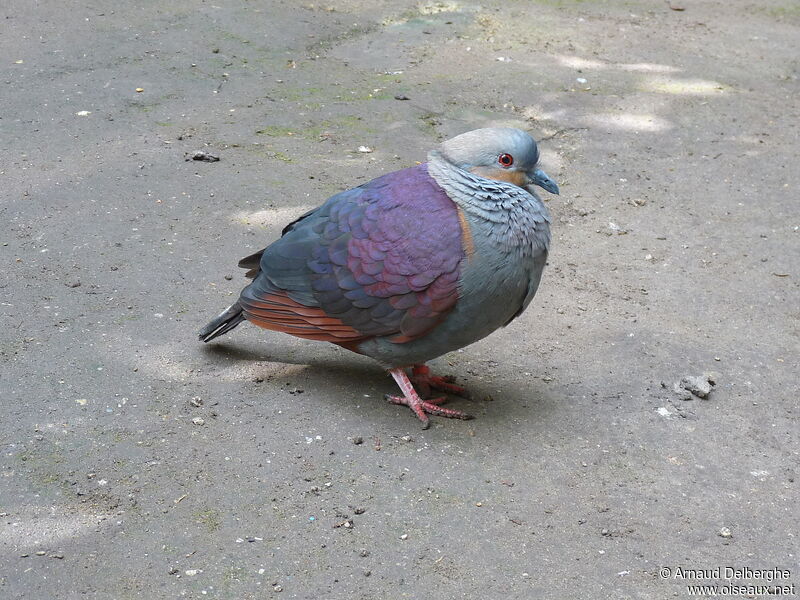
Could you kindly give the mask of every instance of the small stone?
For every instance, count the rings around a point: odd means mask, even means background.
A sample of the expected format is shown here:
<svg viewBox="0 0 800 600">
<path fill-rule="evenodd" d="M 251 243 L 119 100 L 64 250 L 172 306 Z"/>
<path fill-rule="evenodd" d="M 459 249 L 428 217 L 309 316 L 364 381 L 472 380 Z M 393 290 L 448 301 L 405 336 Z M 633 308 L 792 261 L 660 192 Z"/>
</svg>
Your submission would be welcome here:
<svg viewBox="0 0 800 600">
<path fill-rule="evenodd" d="M 192 423 L 195 425 L 201 426 L 205 424 L 205 420 L 200 417 L 196 417 L 192 419 Z"/>
<path fill-rule="evenodd" d="M 411 99 L 407 96 L 402 94 L 397 94 L 399 95 L 395 95 L 394 98 L 395 100 L 404 101 L 410 100 Z"/>
<path fill-rule="evenodd" d="M 364 574 L 365 577 L 370 577 L 371 575 L 371 571 L 369 570 L 365 570 L 363 574 Z"/>
<path fill-rule="evenodd" d="M 373 152 L 372 148 L 363 145 L 358 147 L 358 152 L 361 153 L 371 153 Z"/>
<path fill-rule="evenodd" d="M 273 590 L 276 592 L 282 592 L 283 590 L 282 586 L 278 584 L 273 586 Z"/>
<path fill-rule="evenodd" d="M 362 549 L 359 554 L 360 557 L 365 557 L 369 556 L 369 551 L 365 549 Z"/>
<path fill-rule="evenodd" d="M 201 150 L 193 152 L 190 158 L 195 161 L 212 162 L 216 162 L 220 161 L 220 157 Z"/>
<path fill-rule="evenodd" d="M 66 281 L 65 285 L 70 288 L 76 288 L 81 286 L 81 282 L 78 280 L 71 280 L 67 282 Z"/>
<path fill-rule="evenodd" d="M 401 437 L 401 440 L 405 442 L 410 442 L 414 439 L 409 435 L 405 435 Z"/>
<path fill-rule="evenodd" d="M 631 203 L 636 206 L 643 206 L 646 204 L 646 200 L 642 198 L 635 198 L 631 200 Z"/>
<path fill-rule="evenodd" d="M 168 574 L 173 575 L 178 573 L 179 571 L 179 569 L 178 568 L 173 566 L 168 570 Z"/>
<path fill-rule="evenodd" d="M 233 278 L 233 276 L 229 274 L 225 274 L 227 275 L 224 275 L 224 279 L 228 281 L 231 281 Z"/>
<path fill-rule="evenodd" d="M 47 553 L 45 551 L 41 550 L 37 551 L 34 553 L 38 556 L 43 556 Z"/>
<path fill-rule="evenodd" d="M 198 569 L 190 569 L 185 571 L 185 575 L 190 576 L 194 576 L 202 572 L 202 570 Z"/>
<path fill-rule="evenodd" d="M 605 528 L 601 530 L 601 535 L 604 536 L 610 536 L 610 531 L 607 529 Z"/>
<path fill-rule="evenodd" d="M 359 515 L 364 513 L 365 511 L 366 513 L 366 508 L 362 507 L 357 507 L 353 509 L 354 514 Z"/>
<path fill-rule="evenodd" d="M 50 556 L 51 558 L 60 559 L 64 559 L 64 554 L 59 552 L 55 552 L 57 553 L 51 553 Z"/>
<path fill-rule="evenodd" d="M 605 231 L 606 235 L 612 236 L 613 235 L 624 235 L 628 233 L 628 231 L 614 222 L 609 222 Z"/>
<path fill-rule="evenodd" d="M 198 396 L 194 396 L 189 401 L 192 406 L 197 407 L 201 407 L 203 403 L 202 399 Z"/>
<path fill-rule="evenodd" d="M 732 532 L 730 528 L 726 527 L 722 527 L 718 532 L 718 536 L 725 538 L 731 538 L 732 536 Z"/>
<path fill-rule="evenodd" d="M 475 505 L 477 507 L 481 507 L 483 506 L 482 502 L 476 502 Z"/>
<path fill-rule="evenodd" d="M 402 540 L 407 540 L 408 538 L 408 534 L 402 534 L 399 539 Z"/>
<path fill-rule="evenodd" d="M 138 93 L 140 93 L 144 92 L 144 88 L 138 87 L 134 90 Z"/>
<path fill-rule="evenodd" d="M 354 445 L 359 445 L 363 444 L 363 437 L 359 436 L 356 436 L 352 438 L 352 441 Z"/>
<path fill-rule="evenodd" d="M 691 392 L 681 386 L 679 382 L 672 385 L 672 390 L 682 401 L 689 401 L 693 399 L 693 396 Z"/>
<path fill-rule="evenodd" d="M 692 394 L 700 398 L 707 398 L 712 390 L 713 384 L 705 374 L 700 376 L 686 376 L 682 378 L 679 384 L 681 388 L 687 390 Z"/>
</svg>

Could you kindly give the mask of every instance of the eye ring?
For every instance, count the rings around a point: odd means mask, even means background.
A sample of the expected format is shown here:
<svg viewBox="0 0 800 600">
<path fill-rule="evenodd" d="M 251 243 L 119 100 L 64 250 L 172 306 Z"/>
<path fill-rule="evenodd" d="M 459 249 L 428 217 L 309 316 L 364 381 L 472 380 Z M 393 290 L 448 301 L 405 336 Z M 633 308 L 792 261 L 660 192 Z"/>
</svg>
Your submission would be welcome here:
<svg viewBox="0 0 800 600">
<path fill-rule="evenodd" d="M 498 163 L 504 167 L 509 167 L 513 165 L 514 159 L 510 154 L 505 153 L 498 156 Z"/>
</svg>

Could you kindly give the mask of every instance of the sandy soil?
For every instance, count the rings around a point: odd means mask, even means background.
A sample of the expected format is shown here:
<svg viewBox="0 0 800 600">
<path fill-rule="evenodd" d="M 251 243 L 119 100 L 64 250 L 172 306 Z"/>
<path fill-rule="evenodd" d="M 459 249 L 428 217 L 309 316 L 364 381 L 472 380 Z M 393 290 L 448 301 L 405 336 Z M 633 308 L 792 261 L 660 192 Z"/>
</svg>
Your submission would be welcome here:
<svg viewBox="0 0 800 600">
<path fill-rule="evenodd" d="M 354 0 L 306 3 L 274 2 L 67 3 L 9 0 L 0 8 L 2 195 L 0 382 L 2 465 L 0 496 L 0 595 L 4 598 L 341 598 L 370 600 L 689 597 L 676 568 L 786 567 L 798 585 L 798 347 L 800 235 L 798 150 L 800 13 L 796 2 L 694 1 L 646 1 L 488 0 L 482 3 Z M 282 225 L 335 192 L 420 160 L 442 139 L 477 126 L 522 126 L 539 139 L 547 171 L 561 183 L 562 196 L 548 198 L 555 223 L 550 263 L 533 306 L 507 329 L 431 365 L 471 387 L 478 399 L 451 403 L 478 416 L 471 423 L 439 419 L 424 433 L 408 410 L 382 400 L 395 385 L 373 362 L 342 350 L 244 326 L 211 347 L 196 342 L 196 330 L 234 299 L 244 281 L 235 261 L 277 238 Z M 717 372 L 710 398 L 683 400 L 670 388 L 683 376 Z M 197 149 L 220 156 L 216 164 L 184 160 Z"/>
</svg>

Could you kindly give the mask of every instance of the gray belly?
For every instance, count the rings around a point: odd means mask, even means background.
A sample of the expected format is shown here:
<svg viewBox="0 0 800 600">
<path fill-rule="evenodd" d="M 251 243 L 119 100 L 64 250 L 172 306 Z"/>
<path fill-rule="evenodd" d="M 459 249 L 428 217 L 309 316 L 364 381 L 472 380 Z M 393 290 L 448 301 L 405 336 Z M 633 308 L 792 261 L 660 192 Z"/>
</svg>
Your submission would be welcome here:
<svg viewBox="0 0 800 600">
<path fill-rule="evenodd" d="M 531 286 L 537 286 L 544 262 L 541 255 L 511 261 L 507 255 L 500 255 L 494 252 L 479 252 L 464 261 L 459 300 L 452 312 L 433 330 L 423 337 L 408 343 L 399 344 L 391 342 L 388 337 L 378 338 L 365 342 L 358 347 L 360 352 L 377 360 L 388 368 L 425 362 L 448 352 L 461 348 L 481 339 L 508 323 L 522 307 Z"/>
</svg>

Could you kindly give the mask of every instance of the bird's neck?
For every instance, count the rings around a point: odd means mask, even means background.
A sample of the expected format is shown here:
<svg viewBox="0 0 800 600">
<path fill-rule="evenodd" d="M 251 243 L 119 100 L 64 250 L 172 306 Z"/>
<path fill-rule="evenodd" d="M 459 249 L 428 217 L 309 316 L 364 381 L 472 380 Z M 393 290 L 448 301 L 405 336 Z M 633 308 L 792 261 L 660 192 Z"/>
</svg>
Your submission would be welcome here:
<svg viewBox="0 0 800 600">
<path fill-rule="evenodd" d="M 459 168 L 448 161 L 436 151 L 429 153 L 427 167 L 428 173 L 475 225 L 486 231 L 488 238 L 487 243 L 507 249 L 515 248 L 524 254 L 535 252 L 537 248 L 546 250 L 549 244 L 549 227 L 550 217 L 547 209 L 538 197 L 513 184 L 489 179 Z"/>
<path fill-rule="evenodd" d="M 508 222 L 510 213 L 530 212 L 542 215 L 549 222 L 549 215 L 547 209 L 538 197 L 515 184 L 484 177 L 477 173 L 464 170 L 447 161 L 438 151 L 431 151 L 428 156 L 428 173 L 448 195 L 455 202 L 464 210 L 478 217 L 495 222 Z"/>
</svg>

